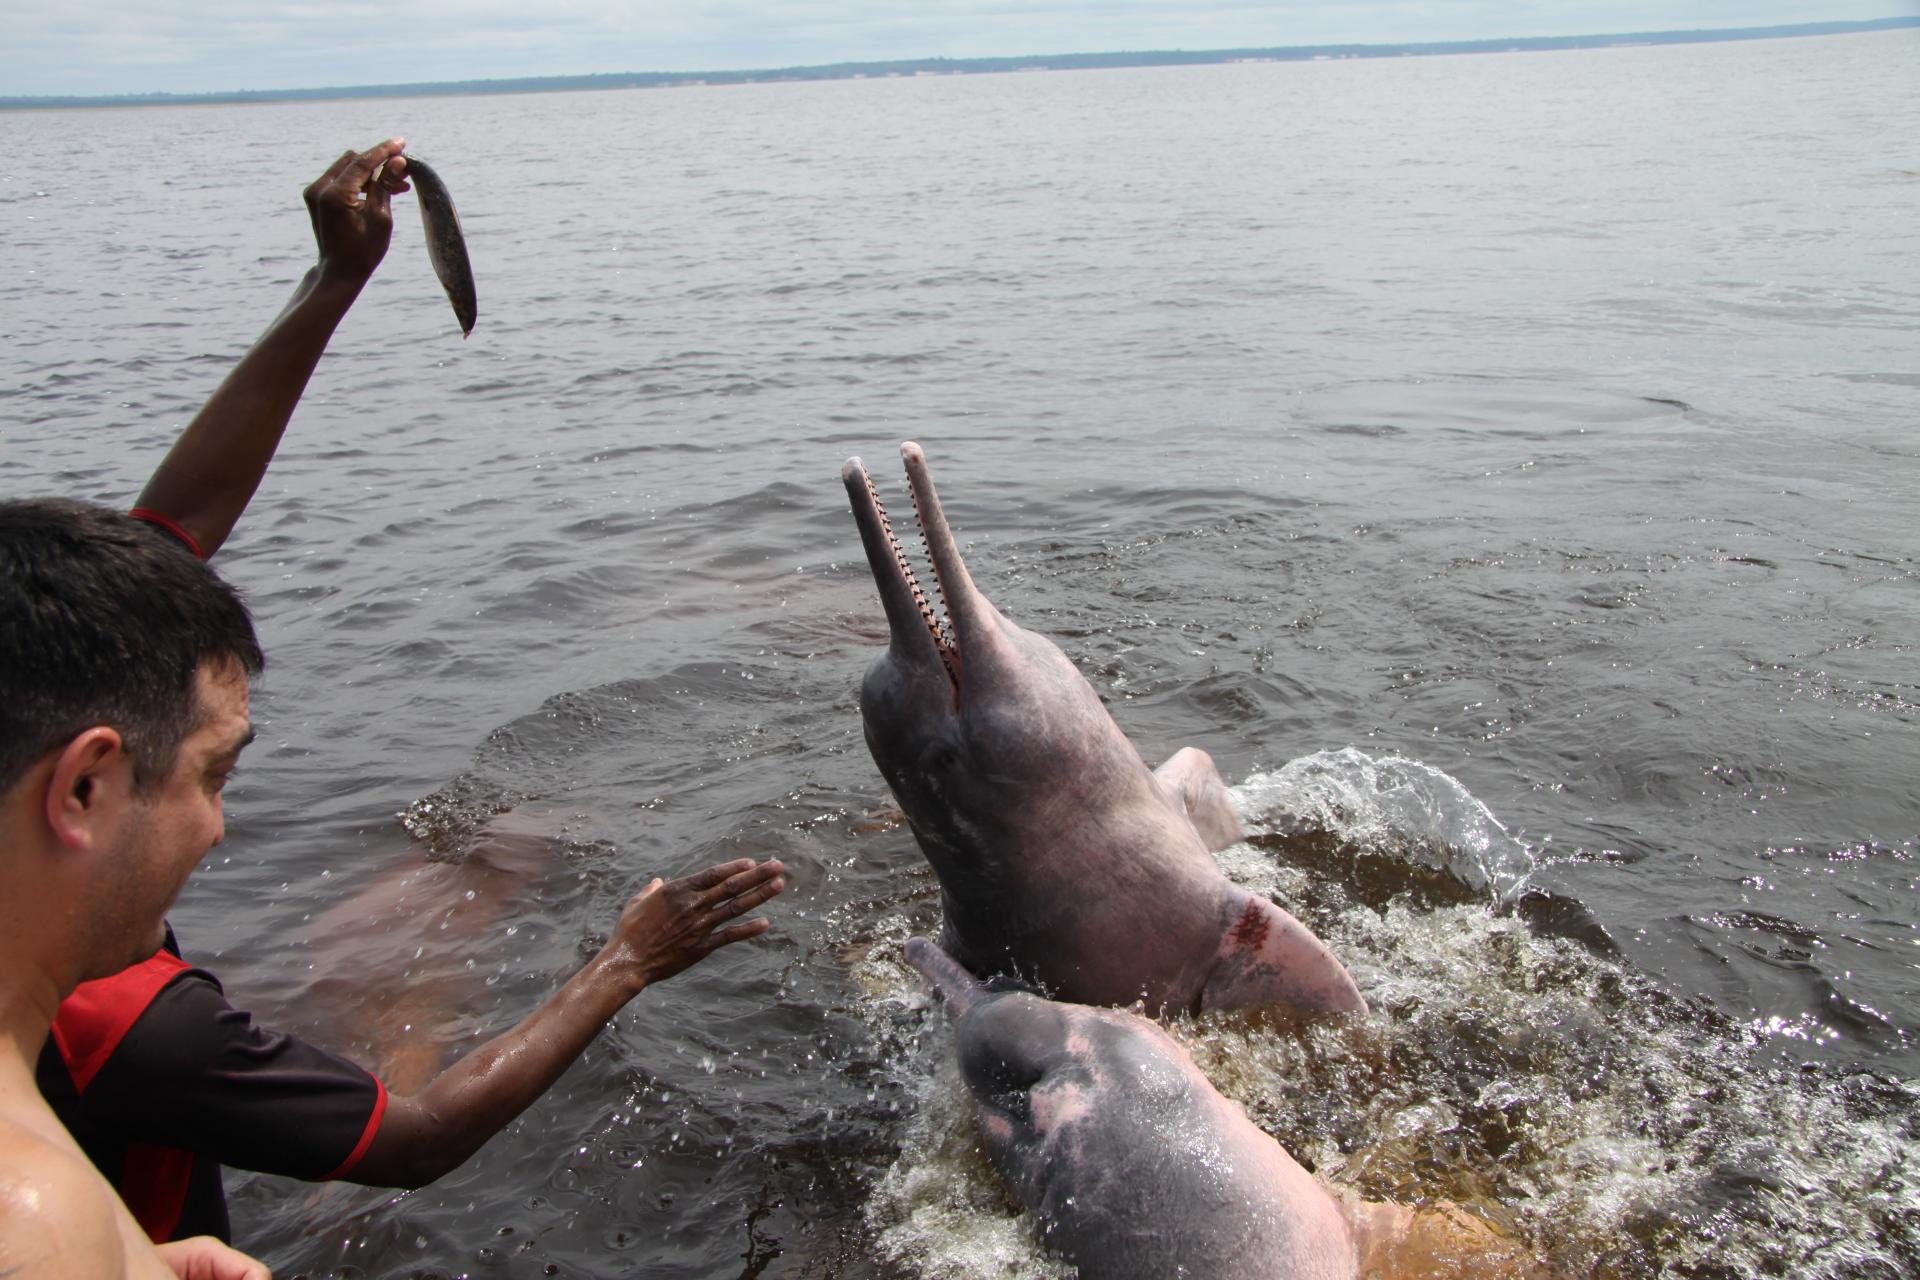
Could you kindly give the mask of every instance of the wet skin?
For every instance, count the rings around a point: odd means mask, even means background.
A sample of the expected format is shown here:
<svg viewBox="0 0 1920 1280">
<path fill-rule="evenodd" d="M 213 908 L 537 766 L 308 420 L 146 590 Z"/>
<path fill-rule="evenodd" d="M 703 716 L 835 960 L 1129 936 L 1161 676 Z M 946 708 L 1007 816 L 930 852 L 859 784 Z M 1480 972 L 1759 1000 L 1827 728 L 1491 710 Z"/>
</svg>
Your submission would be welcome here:
<svg viewBox="0 0 1920 1280">
<path fill-rule="evenodd" d="M 1092 687 L 1054 644 L 1004 618 L 973 584 L 949 530 L 919 446 L 908 443 L 901 452 L 935 573 L 934 591 L 952 617 L 944 622 L 910 571 L 867 471 L 856 457 L 842 473 L 889 624 L 890 647 L 865 673 L 860 703 L 867 744 L 942 885 L 944 950 L 977 975 L 1014 974 L 1061 999 L 1123 1006 L 1142 999 L 1150 1012 L 1286 1003 L 1313 1012 L 1361 1012 L 1366 1004 L 1344 968 L 1298 919 L 1225 878 L 1210 853 L 1241 836 L 1223 787 L 1206 754 L 1187 748 L 1154 774 L 1111 719 Z"/>
<path fill-rule="evenodd" d="M 1129 1012 L 1052 1002 L 1024 992 L 987 990 L 932 944 L 916 939 L 908 943 L 908 958 L 946 1003 L 953 1021 L 961 1071 L 974 1098 L 987 1152 L 1016 1198 L 1036 1217 L 1047 1246 L 1077 1265 L 1084 1280 L 1158 1280 L 1181 1275 L 1210 1280 L 1345 1280 L 1356 1275 L 1356 1247 L 1346 1215 L 1330 1194 L 1234 1104 L 1214 1090 L 1183 1049 L 1153 1022 Z"/>
</svg>

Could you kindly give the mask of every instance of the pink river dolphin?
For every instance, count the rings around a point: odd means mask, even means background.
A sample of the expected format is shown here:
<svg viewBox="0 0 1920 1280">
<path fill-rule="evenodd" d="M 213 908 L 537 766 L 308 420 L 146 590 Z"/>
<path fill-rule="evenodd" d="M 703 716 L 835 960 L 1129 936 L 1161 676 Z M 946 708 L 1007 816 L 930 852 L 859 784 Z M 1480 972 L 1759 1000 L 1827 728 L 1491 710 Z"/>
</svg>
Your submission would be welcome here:
<svg viewBox="0 0 1920 1280">
<path fill-rule="evenodd" d="M 1004 617 L 975 585 L 958 551 L 919 445 L 900 449 L 945 619 L 916 580 L 864 464 L 851 458 L 841 472 L 889 626 L 890 644 L 865 673 L 860 699 L 866 742 L 942 886 L 944 951 L 976 975 L 1011 975 L 1063 1000 L 1120 1007 L 1141 1000 L 1150 1013 L 1282 1004 L 1317 1013 L 1363 1012 L 1366 1004 L 1345 968 L 1308 928 L 1285 910 L 1225 878 L 1211 852 L 1241 837 L 1240 827 L 1210 756 L 1188 747 L 1153 773 L 1058 646 Z"/>
</svg>

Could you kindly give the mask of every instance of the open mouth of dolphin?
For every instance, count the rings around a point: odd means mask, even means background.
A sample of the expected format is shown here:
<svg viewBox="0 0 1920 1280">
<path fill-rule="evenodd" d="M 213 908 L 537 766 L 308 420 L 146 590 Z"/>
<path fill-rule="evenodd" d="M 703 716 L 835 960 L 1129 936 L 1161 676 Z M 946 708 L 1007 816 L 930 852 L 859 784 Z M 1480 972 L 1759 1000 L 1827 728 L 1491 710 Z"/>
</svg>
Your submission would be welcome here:
<svg viewBox="0 0 1920 1280">
<path fill-rule="evenodd" d="M 882 600 L 895 646 L 909 657 L 940 661 L 959 703 L 962 668 L 959 628 L 949 601 L 951 591 L 963 594 L 971 590 L 918 445 L 908 442 L 900 450 L 938 606 L 923 587 L 908 558 L 871 475 L 857 456 L 844 463 L 842 474 L 872 572 Z"/>
</svg>

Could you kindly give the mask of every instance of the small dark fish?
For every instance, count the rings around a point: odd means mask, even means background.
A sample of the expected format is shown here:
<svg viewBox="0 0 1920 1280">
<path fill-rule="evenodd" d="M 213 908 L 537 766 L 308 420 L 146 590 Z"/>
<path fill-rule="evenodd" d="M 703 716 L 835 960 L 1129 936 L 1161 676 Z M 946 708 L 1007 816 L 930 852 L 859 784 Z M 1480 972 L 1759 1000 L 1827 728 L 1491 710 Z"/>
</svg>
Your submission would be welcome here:
<svg viewBox="0 0 1920 1280">
<path fill-rule="evenodd" d="M 418 199 L 430 262 L 451 303 L 464 337 L 470 335 L 477 318 L 477 298 L 473 275 L 457 213 L 448 189 L 435 171 L 410 153 L 406 157 L 405 176 L 412 184 Z"/>
</svg>

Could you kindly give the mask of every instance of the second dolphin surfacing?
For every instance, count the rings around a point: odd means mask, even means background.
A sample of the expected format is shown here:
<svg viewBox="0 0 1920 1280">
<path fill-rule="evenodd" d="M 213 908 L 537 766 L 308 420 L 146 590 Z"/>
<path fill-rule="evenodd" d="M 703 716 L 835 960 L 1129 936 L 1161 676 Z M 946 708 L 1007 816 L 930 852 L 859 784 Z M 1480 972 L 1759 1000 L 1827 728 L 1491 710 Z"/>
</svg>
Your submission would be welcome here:
<svg viewBox="0 0 1920 1280">
<path fill-rule="evenodd" d="M 1210 851 L 1239 837 L 1239 826 L 1208 756 L 1188 748 L 1154 774 L 1114 723 L 1093 689 L 1056 645 L 1006 619 L 973 584 L 949 529 L 919 445 L 907 443 L 901 451 L 936 582 L 952 621 L 941 620 L 910 570 L 871 479 L 857 457 L 844 464 L 843 478 L 889 625 L 890 645 L 867 671 L 859 697 L 867 744 L 942 884 L 943 949 L 976 975 L 1013 974 L 1060 998 L 1087 1004 L 1126 1005 L 1141 999 L 1151 1013 L 1286 1003 L 1309 1012 L 1360 1012 L 1366 1005 L 1347 971 L 1300 920 L 1224 877 Z"/>
<path fill-rule="evenodd" d="M 917 937 L 906 944 L 907 959 L 947 1008 L 962 1078 L 974 1101 L 983 1146 L 1009 1191 L 1028 1210 L 1048 1249 L 1074 1263 L 1084 1280 L 1549 1280 L 1525 1244 L 1504 1237 L 1458 1206 L 1442 1203 L 1413 1208 L 1333 1193 L 1208 1081 L 1182 1046 L 1156 1023 L 1131 1012 L 1050 1001 L 1023 991 L 1000 991 L 978 982 L 938 948 Z"/>
<path fill-rule="evenodd" d="M 1031 1212 L 1048 1247 L 1077 1266 L 1084 1280 L 1353 1280 L 1358 1253 L 1349 1219 L 1331 1195 L 1278 1144 L 1210 1085 L 1183 1048 L 1154 1022 L 1129 1012 L 1048 1001 L 1028 993 L 989 991 L 924 939 L 907 943 L 907 957 L 944 1003 L 952 1021 L 961 1073 L 975 1101 L 986 1152 L 1016 1198 Z"/>
</svg>

